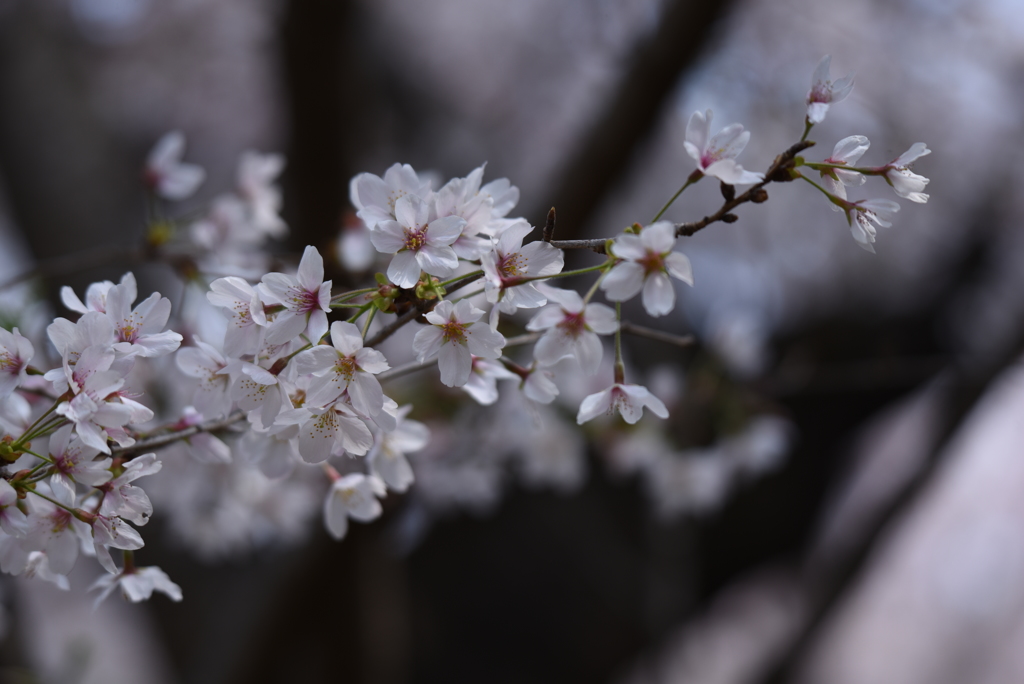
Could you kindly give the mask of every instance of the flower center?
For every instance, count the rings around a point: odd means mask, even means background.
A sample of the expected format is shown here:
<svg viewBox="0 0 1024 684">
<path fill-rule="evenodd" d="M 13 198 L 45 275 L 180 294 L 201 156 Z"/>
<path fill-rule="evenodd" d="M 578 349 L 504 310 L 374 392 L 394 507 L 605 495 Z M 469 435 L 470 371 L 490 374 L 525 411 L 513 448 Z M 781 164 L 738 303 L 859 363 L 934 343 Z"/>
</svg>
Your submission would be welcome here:
<svg viewBox="0 0 1024 684">
<path fill-rule="evenodd" d="M 13 357 L 8 351 L 0 352 L 0 371 L 13 373 L 20 371 L 20 359 Z"/>
<path fill-rule="evenodd" d="M 580 336 L 586 329 L 583 311 L 576 313 L 566 313 L 565 318 L 556 326 L 561 329 L 569 336 L 575 338 Z"/>
<path fill-rule="evenodd" d="M 339 357 L 339 358 L 335 365 L 336 372 L 342 376 L 348 383 L 353 379 L 354 375 L 358 368 L 354 357 L 351 356 Z"/>
<path fill-rule="evenodd" d="M 643 258 L 639 259 L 637 263 L 642 266 L 646 277 L 654 273 L 660 272 L 665 270 L 663 255 L 652 251 L 648 251 Z"/>
<path fill-rule="evenodd" d="M 509 278 L 518 276 L 524 274 L 527 270 L 526 265 L 528 261 L 520 252 L 513 252 L 502 257 L 498 264 L 498 270 L 503 278 Z"/>
<path fill-rule="evenodd" d="M 427 241 L 426 230 L 426 225 L 420 228 L 415 230 L 404 228 L 404 248 L 414 252 L 417 252 L 425 246 Z"/>
<path fill-rule="evenodd" d="M 289 291 L 289 300 L 291 304 L 290 308 L 294 311 L 301 313 L 306 313 L 311 312 L 319 308 L 319 291 L 307 291 L 294 288 Z"/>
<path fill-rule="evenodd" d="M 442 329 L 443 339 L 444 343 L 466 344 L 466 338 L 468 325 L 454 320 L 450 320 L 439 327 Z"/>
</svg>

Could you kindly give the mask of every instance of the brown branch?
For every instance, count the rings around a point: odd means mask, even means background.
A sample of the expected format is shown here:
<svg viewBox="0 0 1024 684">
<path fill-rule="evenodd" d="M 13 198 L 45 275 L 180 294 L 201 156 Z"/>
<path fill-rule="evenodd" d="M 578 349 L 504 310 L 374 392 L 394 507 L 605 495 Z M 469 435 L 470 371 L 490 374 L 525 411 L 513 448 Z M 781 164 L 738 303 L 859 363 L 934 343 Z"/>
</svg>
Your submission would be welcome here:
<svg viewBox="0 0 1024 684">
<path fill-rule="evenodd" d="M 676 346 L 681 347 L 688 347 L 693 345 L 696 341 L 693 335 L 680 336 L 662 331 L 641 326 L 623 320 L 620 324 L 620 329 L 625 333 L 654 340 Z"/>
<path fill-rule="evenodd" d="M 111 449 L 111 456 L 120 457 L 162 447 L 204 432 L 213 432 L 224 429 L 246 418 L 246 411 L 237 411 L 224 418 L 210 420 L 178 431 L 139 440 L 132 445 L 124 447 L 115 447 Z"/>
</svg>

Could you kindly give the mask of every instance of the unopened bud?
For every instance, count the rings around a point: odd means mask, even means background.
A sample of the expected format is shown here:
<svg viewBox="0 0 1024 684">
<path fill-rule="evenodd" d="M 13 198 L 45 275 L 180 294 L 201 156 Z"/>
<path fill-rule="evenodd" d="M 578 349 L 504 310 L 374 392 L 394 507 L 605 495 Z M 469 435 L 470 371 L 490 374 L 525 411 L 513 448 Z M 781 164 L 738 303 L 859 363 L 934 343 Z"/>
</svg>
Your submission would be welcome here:
<svg viewBox="0 0 1024 684">
<path fill-rule="evenodd" d="M 722 195 L 724 199 L 728 202 L 732 201 L 735 197 L 735 188 L 733 185 L 722 182 L 720 184 L 720 190 Z"/>
<path fill-rule="evenodd" d="M 763 188 L 759 188 L 752 193 L 751 200 L 754 203 L 762 203 L 768 200 L 768 195 L 767 191 Z"/>
<path fill-rule="evenodd" d="M 738 220 L 738 216 L 734 214 L 728 213 L 723 216 L 721 220 L 726 223 L 733 223 Z"/>
</svg>

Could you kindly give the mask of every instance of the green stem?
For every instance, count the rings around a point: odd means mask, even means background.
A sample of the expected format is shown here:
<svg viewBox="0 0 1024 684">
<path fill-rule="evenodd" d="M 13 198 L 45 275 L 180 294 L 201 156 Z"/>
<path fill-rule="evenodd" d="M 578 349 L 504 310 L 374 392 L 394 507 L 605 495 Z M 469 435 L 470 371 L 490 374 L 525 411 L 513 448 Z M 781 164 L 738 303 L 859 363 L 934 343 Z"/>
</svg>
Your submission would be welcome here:
<svg viewBox="0 0 1024 684">
<path fill-rule="evenodd" d="M 333 296 L 330 300 L 332 304 L 348 301 L 362 295 L 377 291 L 378 288 L 374 287 L 366 288 L 352 291 Z"/>
<path fill-rule="evenodd" d="M 624 384 L 624 365 L 622 356 L 621 335 L 621 302 L 616 302 L 616 317 L 619 325 L 615 333 L 614 343 L 615 351 L 614 382 L 617 384 Z"/>
<path fill-rule="evenodd" d="M 59 502 L 49 496 L 45 495 L 34 489 L 28 489 L 24 491 L 30 492 L 71 513 L 74 515 L 75 513 L 75 509 Z"/>
<path fill-rule="evenodd" d="M 805 118 L 805 128 L 802 136 L 799 141 L 802 142 L 806 140 L 809 133 L 814 125 L 809 119 L 810 118 Z"/>
<path fill-rule="evenodd" d="M 26 430 L 21 437 L 13 443 L 11 447 L 20 448 L 19 446 L 33 437 L 29 437 L 32 433 L 46 417 L 54 411 L 59 404 L 59 401 L 55 401 L 53 405 L 48 409 L 31 425 Z"/>
<path fill-rule="evenodd" d="M 373 303 L 369 303 L 360 307 L 358 312 L 348 319 L 346 322 L 353 323 L 357 320 L 365 313 L 367 309 L 373 307 Z"/>
<path fill-rule="evenodd" d="M 651 222 L 653 223 L 659 220 L 661 217 L 670 207 L 687 187 L 694 183 L 698 180 L 703 177 L 703 173 L 698 170 L 689 176 L 686 182 L 682 186 L 668 201 L 654 217 Z"/>
<path fill-rule="evenodd" d="M 884 175 L 886 171 L 886 167 L 858 167 L 841 164 L 825 162 L 804 162 L 803 166 L 819 171 L 833 169 L 845 170 L 871 176 L 878 175 Z"/>
<path fill-rule="evenodd" d="M 462 280 L 472 276 L 484 275 L 482 270 L 478 270 L 466 274 L 454 277 L 448 280 L 443 281 L 438 283 L 437 286 L 445 288 L 451 284 Z"/>
<path fill-rule="evenodd" d="M 610 271 L 606 269 L 593 284 L 585 296 L 583 300 L 584 307 L 588 304 L 590 300 L 596 292 L 600 284 L 608 273 Z"/>
<path fill-rule="evenodd" d="M 595 266 L 557 273 L 552 275 L 536 276 L 527 276 L 516 280 L 516 285 L 528 282 L 558 278 L 569 277 L 589 273 L 594 271 L 609 268 L 610 260 Z"/>
<path fill-rule="evenodd" d="M 378 310 L 376 306 L 371 306 L 370 311 L 365 321 L 362 331 L 362 336 L 365 340 L 371 323 L 374 318 L 377 311 Z"/>
</svg>

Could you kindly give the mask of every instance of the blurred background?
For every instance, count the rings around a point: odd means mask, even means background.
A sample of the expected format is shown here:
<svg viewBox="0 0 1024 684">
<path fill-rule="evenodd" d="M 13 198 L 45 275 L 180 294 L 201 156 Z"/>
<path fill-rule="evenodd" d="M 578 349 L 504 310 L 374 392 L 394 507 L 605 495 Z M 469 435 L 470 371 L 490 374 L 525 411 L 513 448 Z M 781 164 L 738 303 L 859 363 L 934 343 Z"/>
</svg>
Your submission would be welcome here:
<svg viewBox="0 0 1024 684">
<path fill-rule="evenodd" d="M 188 138 L 187 158 L 207 169 L 207 185 L 185 209 L 198 211 L 220 188 L 230 187 L 239 153 L 249 149 L 281 152 L 288 241 L 276 247 L 283 260 L 308 243 L 336 256 L 338 237 L 354 221 L 347 183 L 359 171 L 381 174 L 393 162 L 461 177 L 485 161 L 487 179 L 507 177 L 522 191 L 514 213 L 540 226 L 550 206 L 558 208 L 556 240 L 613 235 L 635 221 L 646 223 L 691 171 L 683 134 L 693 110 L 714 109 L 713 129 L 738 121 L 753 133 L 740 162 L 759 171 L 800 137 L 811 74 L 823 54 L 832 54 L 832 77 L 857 73 L 854 92 L 811 133 L 808 159 L 823 160 L 844 136 L 866 134 L 872 144 L 862 163 L 884 165 L 920 140 L 934 152 L 914 165 L 931 180 L 925 206 L 904 201 L 891 229 L 880 229 L 874 256 L 856 247 L 842 216 L 805 183 L 770 184 L 768 203 L 743 206 L 736 224 L 716 224 L 678 243 L 693 263 L 696 286 L 678 290 L 681 305 L 665 320 L 628 307 L 634 321 L 679 335 L 694 334 L 697 346 L 638 344 L 631 354 L 648 385 L 674 405 L 666 430 L 648 435 L 644 425 L 616 442 L 615 449 L 588 448 L 553 437 L 514 458 L 488 462 L 480 414 L 433 409 L 435 442 L 413 463 L 419 482 L 373 525 L 355 525 L 341 544 L 330 541 L 318 521 L 319 501 L 295 505 L 309 525 L 277 525 L 266 540 L 190 546 L 158 512 L 147 532 L 144 562 L 162 566 L 185 591 L 180 605 L 160 597 L 139 606 L 113 599 L 94 612 L 84 590 L 64 593 L 38 581 L 4 579 L 4 682 L 1024 682 L 1024 196 L 1014 188 L 1024 171 L 1024 7 L 1010 0 L 0 0 L 0 283 L 31 272 L 43 277 L 0 291 L 4 320 L 15 320 L 33 298 L 134 270 L 150 290 L 173 278 L 174 266 L 141 249 L 145 230 L 140 168 L 153 142 L 179 128 Z M 721 205 L 710 180 L 695 186 L 666 215 L 676 221 L 696 220 Z M 636 465 L 660 450 L 686 456 L 687 468 L 636 476 Z M 753 447 L 755 417 L 770 416 L 769 444 Z M 850 194 L 894 199 L 891 189 L 876 181 Z M 740 452 L 747 461 L 724 474 L 715 466 Z M 338 256 L 328 258 L 337 284 L 348 278 Z M 590 264 L 588 252 L 567 257 L 567 268 Z M 462 453 L 471 468 L 450 468 L 445 458 Z"/>
</svg>

